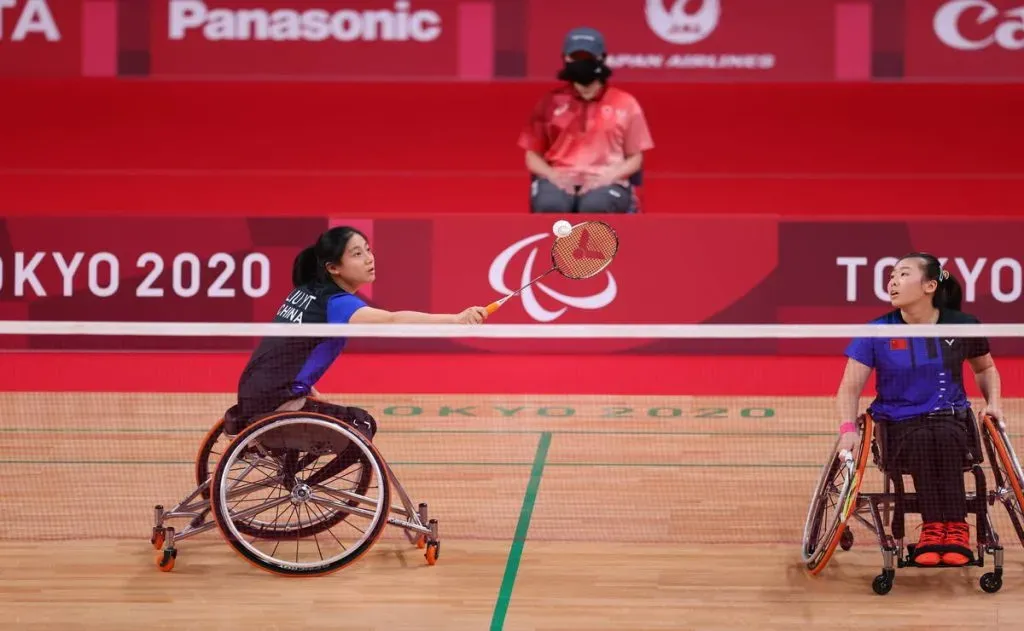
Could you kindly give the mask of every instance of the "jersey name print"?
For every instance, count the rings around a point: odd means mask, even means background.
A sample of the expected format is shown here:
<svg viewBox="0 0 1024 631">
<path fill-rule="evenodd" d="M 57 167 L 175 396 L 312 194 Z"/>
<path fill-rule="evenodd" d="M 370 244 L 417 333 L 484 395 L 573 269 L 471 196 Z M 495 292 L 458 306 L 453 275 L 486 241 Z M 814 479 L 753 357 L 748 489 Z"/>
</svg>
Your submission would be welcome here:
<svg viewBox="0 0 1024 631">
<path fill-rule="evenodd" d="M 345 347 L 347 339 L 336 336 L 326 337 L 283 336 L 263 338 L 252 354 L 239 382 L 239 413 L 244 416 L 271 411 L 284 402 L 310 393 L 314 385 L 328 369 Z M 332 282 L 314 282 L 293 289 L 282 302 L 273 322 L 297 324 L 347 323 L 354 313 L 367 305 L 361 298 L 347 292 Z"/>
<path fill-rule="evenodd" d="M 308 293 L 300 288 L 296 288 L 288 295 L 279 309 L 276 314 L 275 322 L 281 322 L 302 323 L 305 313 L 311 304 L 316 300 L 316 296 Z"/>
</svg>

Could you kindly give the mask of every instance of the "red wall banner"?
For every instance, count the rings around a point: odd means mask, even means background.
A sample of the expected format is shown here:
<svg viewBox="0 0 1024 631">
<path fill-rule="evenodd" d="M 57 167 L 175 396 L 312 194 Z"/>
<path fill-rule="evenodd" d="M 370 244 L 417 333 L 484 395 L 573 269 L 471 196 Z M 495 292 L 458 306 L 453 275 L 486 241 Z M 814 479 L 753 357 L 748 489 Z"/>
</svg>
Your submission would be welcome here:
<svg viewBox="0 0 1024 631">
<path fill-rule="evenodd" d="M 351 77 L 378 77 L 457 76 L 457 1 L 451 0 L 369 0 L 359 3 L 346 0 L 154 0 L 150 2 L 150 72 L 154 75 L 173 75 Z"/>
<path fill-rule="evenodd" d="M 585 24 L 603 30 L 618 79 L 650 81 L 862 81 L 871 79 L 992 80 L 1020 81 L 1024 76 L 1024 4 L 1019 0 L 282 0 L 3 0 L 0 4 L 0 76 L 102 76 L 292 79 L 365 79 L 395 81 L 553 77 L 559 66 L 561 43 L 568 29 Z"/>
<path fill-rule="evenodd" d="M 268 322 L 289 290 L 292 257 L 331 224 L 352 223 L 372 236 L 379 279 L 363 297 L 382 308 L 450 312 L 490 301 L 542 271 L 550 253 L 552 217 L 524 215 L 365 220 L 361 219 L 6 219 L 0 226 L 0 320 L 70 320 Z M 502 323 L 863 323 L 889 311 L 884 282 L 895 257 L 917 249 L 935 252 L 964 286 L 964 309 L 986 322 L 1024 322 L 1024 282 L 1019 245 L 1024 221 L 852 221 L 780 220 L 769 216 L 739 220 L 729 217 L 623 216 L 608 219 L 620 236 L 620 252 L 611 268 L 587 281 L 571 281 L 553 274 L 508 303 L 493 319 Z M 836 342 L 756 342 L 638 340 L 569 342 L 492 340 L 357 340 L 351 348 L 364 351 L 671 352 L 767 352 L 835 353 Z M 252 341 L 240 338 L 176 339 L 2 337 L 0 343 L 5 348 L 245 349 Z M 1021 340 L 999 340 L 1003 352 L 1024 352 Z M 983 239 L 963 240 L 969 231 L 986 235 Z"/>
<path fill-rule="evenodd" d="M 0 75 L 73 76 L 80 74 L 83 24 L 83 0 L 7 0 L 0 3 Z"/>
<path fill-rule="evenodd" d="M 559 67 L 562 41 L 569 30 L 584 23 L 601 31 L 605 37 L 609 51 L 609 63 L 619 78 L 646 80 L 728 79 L 759 80 L 829 80 L 834 78 L 835 1 L 827 0 L 786 0 L 782 2 L 759 0 L 702 0 L 694 3 L 677 0 L 558 0 L 532 0 L 529 5 L 528 77 L 552 77 Z"/>
<path fill-rule="evenodd" d="M 1024 77 L 1024 2 L 1020 0 L 914 0 L 907 3 L 905 56 L 907 77 L 935 79 L 949 78 L 960 79 L 992 79 L 1019 80 Z"/>
</svg>

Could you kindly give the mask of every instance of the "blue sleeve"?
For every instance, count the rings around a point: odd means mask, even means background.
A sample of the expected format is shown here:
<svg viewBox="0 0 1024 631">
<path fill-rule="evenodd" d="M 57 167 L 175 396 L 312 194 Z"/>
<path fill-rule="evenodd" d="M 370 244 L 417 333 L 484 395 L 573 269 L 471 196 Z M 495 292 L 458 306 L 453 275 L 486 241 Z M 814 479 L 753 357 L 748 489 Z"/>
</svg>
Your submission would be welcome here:
<svg viewBox="0 0 1024 631">
<path fill-rule="evenodd" d="M 845 353 L 846 356 L 859 362 L 871 368 L 875 368 L 875 349 L 874 338 L 854 338 L 847 347 Z"/>
<path fill-rule="evenodd" d="M 328 301 L 327 308 L 327 319 L 328 323 L 337 323 L 344 324 L 348 323 L 353 314 L 360 308 L 367 306 L 363 300 L 354 295 L 346 293 L 333 295 Z"/>
</svg>

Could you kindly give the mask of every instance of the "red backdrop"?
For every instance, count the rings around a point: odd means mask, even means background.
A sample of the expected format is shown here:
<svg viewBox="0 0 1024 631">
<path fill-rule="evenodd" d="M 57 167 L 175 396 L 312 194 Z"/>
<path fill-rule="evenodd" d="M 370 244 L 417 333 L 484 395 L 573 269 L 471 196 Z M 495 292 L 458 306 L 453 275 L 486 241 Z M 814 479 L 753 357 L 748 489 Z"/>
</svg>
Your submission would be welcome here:
<svg viewBox="0 0 1024 631">
<path fill-rule="evenodd" d="M 331 224 L 346 223 L 362 229 L 374 244 L 378 281 L 361 293 L 370 303 L 386 308 L 455 313 L 472 304 L 485 304 L 542 273 L 552 240 L 550 215 L 485 215 L 415 219 L 307 218 L 66 218 L 17 218 L 0 221 L 0 318 L 17 320 L 263 322 L 271 320 L 291 287 L 290 272 L 294 255 Z M 987 322 L 1024 322 L 1024 274 L 1020 247 L 1024 221 L 933 220 L 843 221 L 784 219 L 768 216 L 704 216 L 656 215 L 608 218 L 622 242 L 613 266 L 592 279 L 574 282 L 552 274 L 508 304 L 491 319 L 503 323 L 863 323 L 890 310 L 884 285 L 895 256 L 915 250 L 936 251 L 964 286 L 964 309 Z M 579 342 L 540 340 L 359 340 L 354 341 L 351 351 L 572 353 L 715 354 L 841 354 L 844 340 L 590 340 Z M 0 336 L 0 348 L 248 349 L 252 341 L 240 338 L 163 338 Z M 1024 354 L 1024 340 L 999 339 L 996 343 L 1000 355 Z M 966 241 L 961 236 L 975 230 L 986 238 Z"/>
<path fill-rule="evenodd" d="M 352 215 L 527 212 L 527 178 L 515 139 L 533 103 L 551 83 L 403 83 L 193 82 L 114 80 L 8 80 L 4 80 L 0 112 L 0 211 L 5 217 L 43 213 L 143 215 Z M 641 99 L 657 142 L 647 161 L 644 210 L 651 213 L 772 213 L 786 215 L 1006 215 L 1020 212 L 1019 191 L 1024 158 L 1015 139 L 1024 136 L 1024 85 L 802 84 L 759 85 L 623 83 Z"/>
</svg>

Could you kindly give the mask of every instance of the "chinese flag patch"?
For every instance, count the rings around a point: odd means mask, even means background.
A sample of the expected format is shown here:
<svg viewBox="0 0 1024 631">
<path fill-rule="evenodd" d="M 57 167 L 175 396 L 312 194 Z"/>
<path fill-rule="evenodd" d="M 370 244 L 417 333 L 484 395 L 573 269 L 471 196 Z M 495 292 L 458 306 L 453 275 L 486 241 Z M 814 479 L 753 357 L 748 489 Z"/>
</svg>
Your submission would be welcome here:
<svg viewBox="0 0 1024 631">
<path fill-rule="evenodd" d="M 907 339 L 890 339 L 890 350 L 907 350 Z"/>
</svg>

